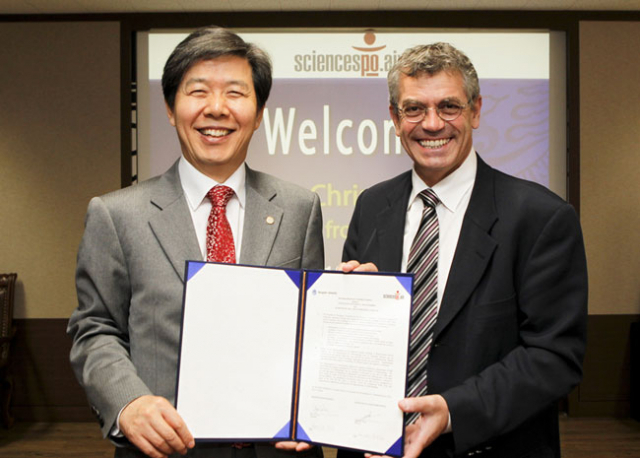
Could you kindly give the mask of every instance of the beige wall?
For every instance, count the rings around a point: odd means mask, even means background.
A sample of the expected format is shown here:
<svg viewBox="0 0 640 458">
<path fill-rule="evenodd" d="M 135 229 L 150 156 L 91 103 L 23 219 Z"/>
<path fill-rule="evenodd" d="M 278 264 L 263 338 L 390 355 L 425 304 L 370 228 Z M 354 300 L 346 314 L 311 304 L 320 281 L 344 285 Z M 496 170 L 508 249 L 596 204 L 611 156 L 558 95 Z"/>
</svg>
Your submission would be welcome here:
<svg viewBox="0 0 640 458">
<path fill-rule="evenodd" d="M 640 57 L 640 22 L 581 22 L 580 27 L 580 75 L 581 215 L 587 251 L 590 283 L 589 314 L 640 314 Z"/>
<path fill-rule="evenodd" d="M 15 318 L 67 318 L 75 306 L 74 271 L 77 248 L 83 229 L 83 221 L 89 197 L 120 187 L 120 86 L 119 24 L 115 23 L 0 23 L 0 217 L 0 272 L 17 272 L 19 282 L 16 294 Z"/>
<path fill-rule="evenodd" d="M 77 247 L 82 233 L 84 215 L 89 198 L 120 187 L 119 73 L 119 34 L 118 23 L 92 23 L 0 23 L 0 98 L 2 105 L 0 112 L 0 272 L 16 271 L 19 275 L 15 314 L 17 318 L 67 318 L 76 304 L 73 277 Z M 640 23 L 602 22 L 583 22 L 580 27 L 581 143 L 581 208 L 590 272 L 590 314 L 640 314 L 640 76 Z"/>
</svg>

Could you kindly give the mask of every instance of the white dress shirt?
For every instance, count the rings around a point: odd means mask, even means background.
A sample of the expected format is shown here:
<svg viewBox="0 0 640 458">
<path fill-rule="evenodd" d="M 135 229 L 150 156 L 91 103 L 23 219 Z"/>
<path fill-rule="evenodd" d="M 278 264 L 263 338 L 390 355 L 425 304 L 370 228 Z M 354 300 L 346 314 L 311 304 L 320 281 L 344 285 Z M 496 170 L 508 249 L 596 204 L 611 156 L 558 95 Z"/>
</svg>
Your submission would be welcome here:
<svg viewBox="0 0 640 458">
<path fill-rule="evenodd" d="M 203 258 L 206 260 L 206 240 L 208 220 L 212 205 L 206 195 L 212 187 L 223 184 L 233 189 L 235 193 L 228 202 L 226 209 L 226 215 L 232 231 L 234 242 L 236 262 L 240 259 L 243 226 L 244 222 L 246 195 L 245 183 L 246 179 L 246 171 L 244 163 L 223 183 L 219 183 L 199 171 L 182 156 L 179 162 L 179 173 L 181 185 L 184 191 L 193 222 L 194 227 Z"/>
<path fill-rule="evenodd" d="M 468 206 L 475 179 L 477 167 L 477 157 L 473 147 L 468 156 L 459 168 L 443 179 L 431 188 L 442 202 L 436 206 L 439 228 L 438 283 L 438 291 L 437 298 L 439 309 L 442 299 L 461 230 L 462 222 Z M 424 203 L 418 194 L 425 189 L 429 188 L 413 169 L 412 174 L 412 189 L 409 200 L 406 217 L 404 232 L 401 271 L 406 273 L 409 252 L 421 221 Z"/>
</svg>

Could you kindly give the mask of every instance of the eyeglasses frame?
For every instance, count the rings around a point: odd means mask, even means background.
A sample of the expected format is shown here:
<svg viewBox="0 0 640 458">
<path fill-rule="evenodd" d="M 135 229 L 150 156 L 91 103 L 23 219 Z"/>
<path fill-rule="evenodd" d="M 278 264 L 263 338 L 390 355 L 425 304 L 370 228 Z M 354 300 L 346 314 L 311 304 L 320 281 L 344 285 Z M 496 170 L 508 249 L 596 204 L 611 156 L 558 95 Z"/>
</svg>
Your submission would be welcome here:
<svg viewBox="0 0 640 458">
<path fill-rule="evenodd" d="M 461 106 L 458 114 L 454 117 L 450 119 L 443 118 L 441 114 L 438 106 L 433 107 L 429 106 L 423 106 L 423 114 L 421 118 L 416 120 L 411 120 L 404 114 L 404 110 L 402 108 L 398 108 L 398 112 L 401 118 L 406 120 L 407 122 L 416 124 L 422 122 L 425 118 L 429 110 L 434 109 L 438 117 L 442 120 L 446 122 L 451 122 L 459 118 L 462 113 L 467 107 L 472 106 L 469 100 L 467 103 Z"/>
</svg>

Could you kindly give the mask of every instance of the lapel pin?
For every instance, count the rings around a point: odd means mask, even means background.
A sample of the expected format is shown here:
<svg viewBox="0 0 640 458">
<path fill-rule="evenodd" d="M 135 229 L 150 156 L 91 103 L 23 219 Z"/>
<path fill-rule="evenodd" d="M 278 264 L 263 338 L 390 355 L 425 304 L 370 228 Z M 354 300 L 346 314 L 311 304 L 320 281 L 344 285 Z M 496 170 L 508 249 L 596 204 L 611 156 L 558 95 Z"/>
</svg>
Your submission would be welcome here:
<svg viewBox="0 0 640 458">
<path fill-rule="evenodd" d="M 270 216 L 267 216 L 265 222 L 269 225 L 273 225 L 275 221 L 274 217 Z"/>
</svg>

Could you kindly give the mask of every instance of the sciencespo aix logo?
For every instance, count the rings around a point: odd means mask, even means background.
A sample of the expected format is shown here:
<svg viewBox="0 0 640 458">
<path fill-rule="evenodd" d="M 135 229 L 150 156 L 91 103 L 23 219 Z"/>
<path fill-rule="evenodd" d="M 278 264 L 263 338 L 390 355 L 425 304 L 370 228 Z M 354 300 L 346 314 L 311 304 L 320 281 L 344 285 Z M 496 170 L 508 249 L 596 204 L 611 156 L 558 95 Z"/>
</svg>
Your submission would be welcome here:
<svg viewBox="0 0 640 458">
<path fill-rule="evenodd" d="M 379 42 L 378 38 L 373 30 L 367 30 L 362 37 L 363 44 L 345 46 L 345 53 L 336 53 L 313 50 L 309 54 L 294 54 L 294 71 L 304 73 L 344 73 L 350 76 L 371 77 L 379 77 L 381 72 L 388 72 L 400 55 L 395 51 L 389 52 L 387 45 Z"/>
</svg>

